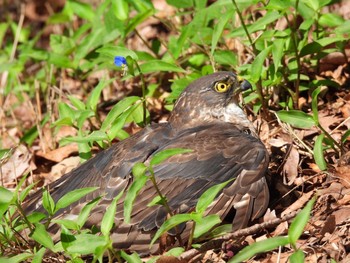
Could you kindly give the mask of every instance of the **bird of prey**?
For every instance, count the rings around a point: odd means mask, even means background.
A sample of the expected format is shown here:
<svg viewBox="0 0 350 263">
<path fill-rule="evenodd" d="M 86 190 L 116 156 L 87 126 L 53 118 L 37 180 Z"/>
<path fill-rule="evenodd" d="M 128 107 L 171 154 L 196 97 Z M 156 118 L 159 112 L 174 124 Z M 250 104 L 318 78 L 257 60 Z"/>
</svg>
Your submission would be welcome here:
<svg viewBox="0 0 350 263">
<path fill-rule="evenodd" d="M 159 190 L 167 198 L 169 207 L 175 213 L 189 213 L 194 210 L 199 197 L 209 188 L 232 179 L 218 195 L 207 209 L 206 214 L 217 214 L 223 220 L 230 215 L 233 230 L 237 230 L 246 226 L 253 220 L 263 215 L 267 208 L 269 200 L 269 192 L 265 177 L 269 161 L 268 152 L 258 137 L 253 125 L 238 104 L 238 92 L 250 86 L 247 81 L 242 82 L 234 72 L 218 72 L 196 79 L 179 95 L 167 123 L 151 124 L 129 138 L 119 142 L 99 153 L 91 159 L 48 186 L 52 198 L 56 201 L 71 190 L 87 187 L 98 187 L 97 191 L 91 193 L 69 207 L 58 212 L 57 218 L 74 218 L 85 204 L 100 195 L 103 196 L 101 202 L 93 209 L 87 222 L 88 226 L 99 225 L 106 210 L 112 199 L 122 191 L 127 191 L 133 181 L 132 168 L 137 163 L 147 163 L 157 153 L 166 149 L 177 148 L 191 149 L 192 151 L 172 156 L 153 168 Z M 145 253 L 150 251 L 149 243 L 156 231 L 169 216 L 167 210 L 162 206 L 146 206 L 158 195 L 150 179 L 139 193 L 133 205 L 130 224 L 123 223 L 123 198 L 119 200 L 112 236 L 114 248 Z M 40 201 L 41 191 L 31 196 L 25 205 L 25 212 L 44 211 Z M 181 228 L 182 233 L 189 233 L 188 224 Z M 159 242 L 152 247 L 151 252 L 156 252 L 159 247 Z"/>
</svg>

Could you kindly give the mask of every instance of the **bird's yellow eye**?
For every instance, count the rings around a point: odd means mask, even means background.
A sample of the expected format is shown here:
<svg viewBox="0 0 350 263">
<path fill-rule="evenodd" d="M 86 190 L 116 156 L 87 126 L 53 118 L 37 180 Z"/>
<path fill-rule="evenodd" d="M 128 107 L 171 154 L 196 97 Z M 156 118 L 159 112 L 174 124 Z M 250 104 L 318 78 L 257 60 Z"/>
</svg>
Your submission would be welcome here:
<svg viewBox="0 0 350 263">
<path fill-rule="evenodd" d="M 215 85 L 215 91 L 219 92 L 217 93 L 222 93 L 228 91 L 228 90 L 230 87 L 230 85 L 226 83 L 222 82 L 217 82 Z"/>
</svg>

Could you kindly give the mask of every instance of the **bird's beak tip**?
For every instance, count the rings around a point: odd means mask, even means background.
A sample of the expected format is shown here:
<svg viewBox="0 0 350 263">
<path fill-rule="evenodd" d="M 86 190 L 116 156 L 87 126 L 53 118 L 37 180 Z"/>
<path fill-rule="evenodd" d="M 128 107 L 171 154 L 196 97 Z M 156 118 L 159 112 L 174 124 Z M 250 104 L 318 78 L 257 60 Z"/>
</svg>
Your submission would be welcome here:
<svg viewBox="0 0 350 263">
<path fill-rule="evenodd" d="M 241 85 L 240 86 L 241 90 L 244 91 L 249 90 L 247 89 L 252 89 L 252 86 L 250 82 L 244 79 L 241 79 L 240 82 Z"/>
</svg>

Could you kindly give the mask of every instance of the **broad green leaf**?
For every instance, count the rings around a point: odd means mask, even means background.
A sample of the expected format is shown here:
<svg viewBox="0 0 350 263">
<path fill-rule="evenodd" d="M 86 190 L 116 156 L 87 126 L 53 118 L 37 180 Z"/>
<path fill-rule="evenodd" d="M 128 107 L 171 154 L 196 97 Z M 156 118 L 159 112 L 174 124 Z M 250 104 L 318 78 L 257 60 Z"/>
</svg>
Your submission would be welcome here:
<svg viewBox="0 0 350 263">
<path fill-rule="evenodd" d="M 49 214 L 49 215 L 53 215 L 55 211 L 55 205 L 54 201 L 51 196 L 49 192 L 48 192 L 46 188 L 43 193 L 43 197 L 42 204 L 44 208 Z"/>
<path fill-rule="evenodd" d="M 148 169 L 148 167 L 143 163 L 137 163 L 133 166 L 132 171 L 132 172 L 135 178 L 137 178 L 143 176 Z"/>
<path fill-rule="evenodd" d="M 50 37 L 50 46 L 53 52 L 61 55 L 66 56 L 70 54 L 74 51 L 75 45 L 74 41 L 70 38 L 60 35 L 51 34 Z"/>
<path fill-rule="evenodd" d="M 75 221 L 67 219 L 56 219 L 52 220 L 52 222 L 65 227 L 72 230 L 79 230 L 79 226 L 78 225 Z"/>
<path fill-rule="evenodd" d="M 171 72 L 180 72 L 184 73 L 185 71 L 185 70 L 174 64 L 172 64 L 159 60 L 152 60 L 154 61 L 149 61 L 142 64 L 140 66 L 141 71 L 145 74 L 150 73 L 162 71 Z"/>
<path fill-rule="evenodd" d="M 272 48 L 272 46 L 269 46 L 269 47 L 260 52 L 254 60 L 252 64 L 252 69 L 251 76 L 250 80 L 254 83 L 258 82 L 262 74 L 264 66 L 263 67 L 265 60 L 266 59 Z"/>
<path fill-rule="evenodd" d="M 342 135 L 341 140 L 342 143 L 345 143 L 350 135 L 350 129 L 348 130 Z"/>
<path fill-rule="evenodd" d="M 83 227 L 90 214 L 91 210 L 98 204 L 101 199 L 101 196 L 100 196 L 91 201 L 84 206 L 80 212 L 77 221 L 77 225 L 78 223 L 79 228 Z"/>
<path fill-rule="evenodd" d="M 177 214 L 173 216 L 166 220 L 158 230 L 154 236 L 151 242 L 150 246 L 152 246 L 159 237 L 166 232 L 171 229 L 182 223 L 192 220 L 192 218 L 193 218 L 191 214 Z"/>
<path fill-rule="evenodd" d="M 116 79 L 114 78 L 106 80 L 107 79 L 104 79 L 100 80 L 98 84 L 92 91 L 86 103 L 87 106 L 95 112 L 96 112 L 97 108 L 97 105 L 102 91 L 104 87 L 105 87 L 111 83 Z"/>
<path fill-rule="evenodd" d="M 74 69 L 76 68 L 76 64 L 72 61 L 67 56 L 60 54 L 55 53 L 51 52 L 53 53 L 49 53 L 48 61 L 49 63 L 54 65 L 58 67 L 59 68 L 67 68 Z"/>
<path fill-rule="evenodd" d="M 93 9 L 91 4 L 83 3 L 80 1 L 73 0 L 69 0 L 70 5 L 75 14 L 79 16 L 79 17 L 87 20 L 91 22 L 93 21 L 95 17 L 95 13 Z"/>
<path fill-rule="evenodd" d="M 287 40 L 288 39 L 282 38 L 279 38 L 275 39 L 272 45 L 273 47 L 271 51 L 272 53 L 272 57 L 274 64 L 275 69 L 275 73 L 276 73 L 281 65 L 282 58 L 284 54 L 284 52 L 283 54 L 285 44 Z"/>
<path fill-rule="evenodd" d="M 138 177 L 137 177 L 131 185 L 126 194 L 125 200 L 124 203 L 124 222 L 128 224 L 129 224 L 131 219 L 132 208 L 135 198 L 136 200 L 137 195 L 146 183 L 150 176 L 142 175 Z"/>
<path fill-rule="evenodd" d="M 327 164 L 324 157 L 324 151 L 323 146 L 322 144 L 325 136 L 326 135 L 322 134 L 318 136 L 317 137 L 315 141 L 313 152 L 315 161 L 320 170 L 326 170 L 327 168 Z"/>
<path fill-rule="evenodd" d="M 233 66 L 238 64 L 238 61 L 237 54 L 229 50 L 216 50 L 213 55 L 214 59 L 218 64 L 222 65 L 226 65 Z"/>
<path fill-rule="evenodd" d="M 75 108 L 77 108 L 77 110 L 85 110 L 86 108 L 85 103 L 80 100 L 74 96 L 70 95 L 67 95 L 68 98 Z"/>
<path fill-rule="evenodd" d="M 72 253 L 77 253 L 81 255 L 91 254 L 94 253 L 97 248 L 102 246 L 106 246 L 108 241 L 106 240 L 104 236 L 100 236 L 89 234 L 81 234 L 77 235 L 74 235 L 75 240 L 69 243 L 69 244 L 66 249 L 67 252 Z"/>
<path fill-rule="evenodd" d="M 140 97 L 136 96 L 130 96 L 125 98 L 119 102 L 114 106 L 113 107 L 106 117 L 101 127 L 101 131 L 106 131 L 115 120 L 125 111 L 133 104 L 137 101 L 141 100 L 140 99 Z"/>
<path fill-rule="evenodd" d="M 303 57 L 311 54 L 318 53 L 323 49 L 321 48 L 323 48 L 321 44 L 315 41 L 310 43 L 309 43 L 304 46 L 301 50 L 300 53 L 300 57 Z"/>
<path fill-rule="evenodd" d="M 94 131 L 90 134 L 86 136 L 67 137 L 62 139 L 61 141 L 64 142 L 68 142 L 85 143 L 94 142 L 98 141 L 102 141 L 106 140 L 109 141 L 109 138 L 106 133 L 100 130 L 95 130 L 97 131 Z"/>
<path fill-rule="evenodd" d="M 215 24 L 213 33 L 212 37 L 211 46 L 211 54 L 214 54 L 214 52 L 224 29 L 230 18 L 232 18 L 234 13 L 234 9 L 231 9 L 229 10 L 219 18 L 217 24 Z"/>
<path fill-rule="evenodd" d="M 24 252 L 10 258 L 4 257 L 0 257 L 0 263 L 15 263 L 26 262 L 26 260 L 33 258 L 33 254 L 31 253 Z"/>
<path fill-rule="evenodd" d="M 83 188 L 74 190 L 69 192 L 59 199 L 56 204 L 55 211 L 56 212 L 60 209 L 64 208 L 79 200 L 83 197 L 92 192 L 98 189 L 98 187 L 86 187 L 88 188 Z"/>
<path fill-rule="evenodd" d="M 121 250 L 120 254 L 123 259 L 127 261 L 125 262 L 132 263 L 141 263 L 143 262 L 138 254 L 135 251 L 132 255 L 128 254 L 122 250 Z"/>
<path fill-rule="evenodd" d="M 303 251 L 299 249 L 293 253 L 289 258 L 289 262 L 292 263 L 304 263 L 305 261 L 305 256 Z"/>
<path fill-rule="evenodd" d="M 42 263 L 42 260 L 44 255 L 46 251 L 46 249 L 47 248 L 43 247 L 41 248 L 37 251 L 36 251 L 32 260 L 31 263 Z"/>
<path fill-rule="evenodd" d="M 177 8 L 189 8 L 194 6 L 194 1 L 192 0 L 166 0 L 166 1 L 168 4 L 173 6 Z"/>
<path fill-rule="evenodd" d="M 269 238 L 268 239 L 254 243 L 246 247 L 240 251 L 232 259 L 227 262 L 232 263 L 240 263 L 246 261 L 257 254 L 268 251 L 270 251 L 280 246 L 284 246 L 288 244 L 289 244 L 289 240 L 287 236 L 279 236 L 275 237 Z"/>
<path fill-rule="evenodd" d="M 35 229 L 34 230 L 30 236 L 32 238 L 37 242 L 42 245 L 46 248 L 50 249 L 50 250 L 54 251 L 54 244 L 52 239 L 50 235 L 45 228 L 45 226 L 44 225 L 40 223 L 36 223 L 35 225 Z"/>
<path fill-rule="evenodd" d="M 125 34 L 126 36 L 130 33 L 140 24 L 149 17 L 153 15 L 155 11 L 153 10 L 155 9 L 151 8 L 147 10 L 138 14 L 131 19 L 128 24 L 126 29 L 125 30 Z"/>
<path fill-rule="evenodd" d="M 112 0 L 112 5 L 111 5 L 113 12 L 117 19 L 121 20 L 123 21 L 127 19 L 129 15 L 129 11 L 128 2 L 124 0 L 114 0 L 113 2 Z"/>
<path fill-rule="evenodd" d="M 219 216 L 217 215 L 212 214 L 207 216 L 196 222 L 194 233 L 194 238 L 198 238 L 204 234 L 205 234 L 215 226 L 221 223 L 221 220 Z"/>
<path fill-rule="evenodd" d="M 121 191 L 118 195 L 114 197 L 113 201 L 111 203 L 108 207 L 105 214 L 104 215 L 101 224 L 101 233 L 106 237 L 108 237 L 113 226 L 116 212 L 117 210 L 117 202 L 123 194 L 125 192 Z"/>
<path fill-rule="evenodd" d="M 326 14 L 322 14 L 318 21 L 320 25 L 327 28 L 332 27 L 341 26 L 344 22 L 345 21 L 344 18 L 337 14 L 333 13 L 324 13 Z"/>
<path fill-rule="evenodd" d="M 124 47 L 117 46 L 113 45 L 106 45 L 96 50 L 96 52 L 102 54 L 111 58 L 111 62 L 113 58 L 114 59 L 115 56 L 121 56 L 126 58 L 128 56 L 132 57 L 133 59 L 137 61 L 138 59 L 138 57 L 135 52 L 131 50 Z"/>
<path fill-rule="evenodd" d="M 74 235 L 63 225 L 61 225 L 61 232 L 60 237 L 62 246 L 64 250 L 68 250 L 67 249 L 71 244 L 72 242 L 76 240 L 75 235 Z"/>
<path fill-rule="evenodd" d="M 312 93 L 312 104 L 313 118 L 315 122 L 316 126 L 317 125 L 319 124 L 318 103 L 318 96 L 321 91 L 321 87 L 317 87 Z"/>
<path fill-rule="evenodd" d="M 173 248 L 166 252 L 165 255 L 169 255 L 171 256 L 178 257 L 185 251 L 183 247 L 176 247 L 174 248 Z"/>
<path fill-rule="evenodd" d="M 0 187 L 0 219 L 2 218 L 5 212 L 8 208 L 11 203 L 12 198 L 13 200 L 14 194 L 12 192 L 5 188 L 1 186 Z"/>
<path fill-rule="evenodd" d="M 192 149 L 174 148 L 169 148 L 171 149 L 166 149 L 159 152 L 155 153 L 150 162 L 150 165 L 153 166 L 157 165 L 161 163 L 172 156 L 180 154 L 183 154 L 188 153 L 193 151 Z"/>
<path fill-rule="evenodd" d="M 289 228 L 288 232 L 288 236 L 289 242 L 295 246 L 296 243 L 299 238 L 304 231 L 304 229 L 310 217 L 310 214 L 313 206 L 316 200 L 316 197 L 313 197 L 306 205 L 298 214 L 293 220 Z"/>
<path fill-rule="evenodd" d="M 291 110 L 287 111 L 285 110 L 281 110 L 276 113 L 279 119 L 284 122 L 288 123 L 293 126 L 297 128 L 303 128 L 305 129 L 310 128 L 316 125 L 316 123 L 313 118 L 313 117 L 306 113 L 298 110 Z"/>
<path fill-rule="evenodd" d="M 195 211 L 200 214 L 203 214 L 208 207 L 213 201 L 218 194 L 228 183 L 232 181 L 233 180 L 229 180 L 229 181 L 219 184 L 213 186 L 208 189 L 202 194 L 198 200 Z"/>
</svg>

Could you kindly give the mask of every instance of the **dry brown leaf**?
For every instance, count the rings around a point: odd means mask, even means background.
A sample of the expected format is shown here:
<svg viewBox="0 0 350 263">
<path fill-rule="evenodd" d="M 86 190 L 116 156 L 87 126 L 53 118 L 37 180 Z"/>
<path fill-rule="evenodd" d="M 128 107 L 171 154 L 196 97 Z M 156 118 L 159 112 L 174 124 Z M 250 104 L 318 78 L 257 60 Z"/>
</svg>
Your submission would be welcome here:
<svg viewBox="0 0 350 263">
<path fill-rule="evenodd" d="M 19 145 L 12 154 L 7 161 L 2 164 L 0 168 L 1 178 L 1 182 L 4 186 L 5 185 L 14 181 L 18 178 L 22 176 L 31 169 L 31 161 L 32 155 L 24 145 Z"/>
<path fill-rule="evenodd" d="M 76 143 L 72 143 L 59 148 L 49 152 L 45 153 L 41 152 L 43 151 L 39 151 L 35 154 L 37 155 L 51 161 L 58 163 L 70 156 L 71 154 L 79 152 L 78 151 L 78 146 Z"/>
<path fill-rule="evenodd" d="M 282 217 L 294 211 L 296 211 L 304 207 L 305 204 L 311 199 L 314 194 L 314 191 L 309 191 L 311 192 L 305 193 L 296 201 L 285 210 L 283 211 L 281 215 Z"/>
<path fill-rule="evenodd" d="M 297 177 L 298 176 L 299 158 L 299 153 L 297 149 L 296 149 L 294 145 L 291 145 L 288 156 L 285 163 L 283 167 L 284 183 L 288 185 L 292 185 Z"/>
</svg>

